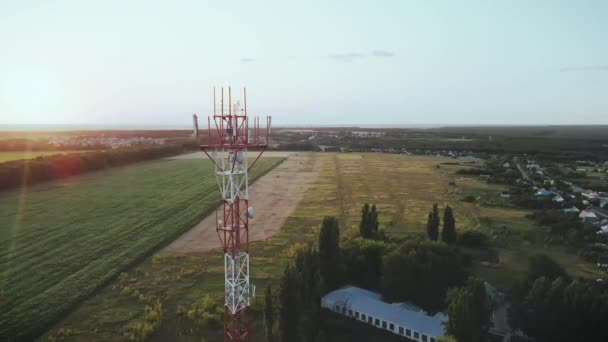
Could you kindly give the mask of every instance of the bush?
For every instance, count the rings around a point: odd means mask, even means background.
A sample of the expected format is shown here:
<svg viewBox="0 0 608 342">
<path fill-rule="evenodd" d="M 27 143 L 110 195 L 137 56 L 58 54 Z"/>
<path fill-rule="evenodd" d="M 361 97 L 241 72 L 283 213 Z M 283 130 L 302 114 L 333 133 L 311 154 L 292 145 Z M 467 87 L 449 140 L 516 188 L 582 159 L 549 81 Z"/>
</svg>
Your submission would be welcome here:
<svg viewBox="0 0 608 342">
<path fill-rule="evenodd" d="M 472 203 L 476 201 L 476 200 L 475 196 L 471 195 L 468 195 L 466 196 L 461 200 L 465 202 Z"/>
<path fill-rule="evenodd" d="M 489 240 L 487 236 L 483 233 L 479 231 L 473 230 L 467 230 L 460 235 L 458 240 L 458 244 L 465 247 L 472 248 L 480 248 L 488 246 Z"/>
<path fill-rule="evenodd" d="M 136 322 L 130 325 L 123 333 L 124 339 L 128 341 L 144 341 L 152 335 L 160 325 L 163 314 L 161 301 L 157 300 L 151 305 L 146 305 L 144 312 L 144 322 Z"/>
<path fill-rule="evenodd" d="M 144 294 L 139 294 L 138 298 L 139 302 L 143 303 L 147 303 L 148 299 L 147 298 Z"/>
<path fill-rule="evenodd" d="M 129 286 L 126 286 L 121 289 L 121 294 L 124 295 L 129 295 L 131 292 L 131 290 Z"/>
<path fill-rule="evenodd" d="M 125 272 L 121 272 L 118 278 L 119 279 L 119 283 L 124 283 L 128 278 L 128 274 Z"/>
<path fill-rule="evenodd" d="M 580 249 L 578 253 L 581 259 L 585 260 L 589 262 L 596 263 L 604 260 L 608 260 L 608 249 L 602 246 L 596 245 L 590 245 Z"/>
<path fill-rule="evenodd" d="M 220 301 L 216 298 L 207 295 L 198 303 L 192 304 L 188 310 L 180 304 L 177 308 L 177 317 L 184 318 L 186 317 L 194 322 L 203 326 L 218 327 L 222 319 L 224 312 L 223 306 L 219 305 Z"/>
<path fill-rule="evenodd" d="M 176 314 L 179 318 L 183 318 L 187 315 L 188 311 L 184 306 L 180 305 L 178 305 L 176 309 Z"/>
</svg>

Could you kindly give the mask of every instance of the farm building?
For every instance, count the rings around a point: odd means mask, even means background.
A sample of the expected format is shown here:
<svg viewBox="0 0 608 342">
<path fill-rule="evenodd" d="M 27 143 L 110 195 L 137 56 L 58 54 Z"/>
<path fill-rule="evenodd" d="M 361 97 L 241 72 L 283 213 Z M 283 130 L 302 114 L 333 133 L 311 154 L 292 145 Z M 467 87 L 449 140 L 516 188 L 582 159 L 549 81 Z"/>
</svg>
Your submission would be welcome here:
<svg viewBox="0 0 608 342">
<path fill-rule="evenodd" d="M 386 330 L 394 334 L 406 337 L 414 341 L 427 342 L 436 342 L 438 338 L 444 335 L 444 329 L 443 322 L 447 321 L 447 316 L 442 313 L 438 313 L 433 316 L 429 316 L 422 309 L 407 303 L 389 303 L 382 301 L 380 294 L 356 287 L 347 286 L 331 292 L 322 297 L 321 306 L 338 314 L 344 315 L 373 326 L 377 328 Z"/>
</svg>

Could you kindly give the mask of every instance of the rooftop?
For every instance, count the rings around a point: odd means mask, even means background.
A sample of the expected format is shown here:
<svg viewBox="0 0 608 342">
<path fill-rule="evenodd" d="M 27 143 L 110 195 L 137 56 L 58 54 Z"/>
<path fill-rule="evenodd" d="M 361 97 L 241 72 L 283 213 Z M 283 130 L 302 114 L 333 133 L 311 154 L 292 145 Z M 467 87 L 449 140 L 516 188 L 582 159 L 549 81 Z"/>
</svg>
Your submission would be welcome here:
<svg viewBox="0 0 608 342">
<path fill-rule="evenodd" d="M 407 303 L 389 303 L 382 301 L 380 294 L 356 287 L 351 286 L 347 286 L 331 292 L 322 297 L 321 302 L 323 307 L 331 308 L 337 304 L 347 307 L 360 312 L 395 324 L 399 326 L 413 329 L 427 335 L 436 337 L 444 335 L 444 329 L 443 322 L 447 321 L 447 316 L 442 313 L 438 313 L 433 316 L 428 315 L 426 312 L 414 305 Z"/>
</svg>

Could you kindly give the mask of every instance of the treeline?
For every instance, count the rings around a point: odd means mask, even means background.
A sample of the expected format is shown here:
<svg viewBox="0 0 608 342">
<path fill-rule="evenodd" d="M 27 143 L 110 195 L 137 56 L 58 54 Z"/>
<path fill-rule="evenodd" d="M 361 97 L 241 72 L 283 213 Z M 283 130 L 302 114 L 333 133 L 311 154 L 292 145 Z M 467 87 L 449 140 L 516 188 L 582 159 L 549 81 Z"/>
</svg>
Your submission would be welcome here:
<svg viewBox="0 0 608 342">
<path fill-rule="evenodd" d="M 509 315 L 509 319 L 513 328 L 520 329 L 527 335 L 538 342 L 603 341 L 608 341 L 608 330 L 605 325 L 608 320 L 608 287 L 604 284 L 589 280 L 570 278 L 561 266 L 545 255 L 540 254 L 532 256 L 529 260 L 528 270 L 520 289 L 516 293 Z"/>
<path fill-rule="evenodd" d="M 302 142 L 304 143 L 297 142 L 294 142 L 290 143 L 281 143 L 276 150 L 285 151 L 319 151 L 320 149 L 317 144 Z"/>
<path fill-rule="evenodd" d="M 456 234 L 452 210 L 447 206 L 443 216 L 443 228 L 441 232 L 438 206 L 434 206 L 429 215 L 426 231 L 428 240 L 419 235 L 399 240 L 389 239 L 378 227 L 378 210 L 365 204 L 361 212 L 360 237 L 340 239 L 340 228 L 336 219 L 331 217 L 324 218 L 317 245 L 310 244 L 296 253 L 295 261 L 286 267 L 277 294 L 267 288 L 264 321 L 267 341 L 334 341 L 341 340 L 331 325 L 339 322 L 334 314 L 320 308 L 320 299 L 326 293 L 346 285 L 353 285 L 381 293 L 384 300 L 391 302 L 409 302 L 417 305 L 429 312 L 446 311 L 449 317 L 445 325 L 447 337 L 440 341 L 480 342 L 487 341 L 492 310 L 502 301 L 491 296 L 482 280 L 470 276 L 470 261 L 461 249 L 486 247 L 489 243 L 486 236 L 479 232 Z M 608 319 L 608 286 L 594 281 L 571 278 L 560 265 L 546 255 L 538 254 L 529 258 L 527 270 L 519 283 L 513 287 L 508 319 L 517 332 L 512 341 L 558 342 L 575 341 L 608 341 L 608 331 L 604 328 Z M 534 220 L 555 225 L 555 220 L 538 215 Z"/>
<path fill-rule="evenodd" d="M 336 219 L 327 216 L 322 223 L 317 244 L 310 244 L 296 253 L 294 262 L 286 266 L 277 293 L 267 287 L 264 309 L 264 320 L 266 340 L 270 342 L 279 341 L 328 341 L 337 339 L 330 325 L 332 313 L 320 309 L 320 299 L 326 293 L 346 285 L 353 285 L 381 293 L 384 300 L 391 302 L 410 302 L 432 313 L 447 309 L 451 314 L 447 332 L 463 341 L 482 342 L 489 325 L 490 304 L 487 299 L 483 282 L 475 278 L 470 278 L 470 260 L 459 251 L 452 210 L 447 206 L 444 216 L 443 232 L 432 235 L 438 240 L 440 235 L 442 241 L 425 240 L 421 234 L 399 240 L 389 239 L 379 228 L 377 207 L 366 205 L 361 209 L 360 237 L 340 239 L 340 228 Z M 440 226 L 438 217 L 430 224 Z M 437 205 L 433 210 L 438 213 Z"/>
<path fill-rule="evenodd" d="M 12 138 L 10 139 L 6 139 L 0 140 L 0 152 L 11 152 L 34 151 L 66 151 L 89 150 L 102 149 L 106 147 L 100 144 L 95 145 L 81 146 L 77 144 L 61 146 L 50 145 L 47 139 L 42 139 Z"/>
<path fill-rule="evenodd" d="M 472 136 L 470 140 L 450 140 L 431 132 L 424 136 L 418 136 L 414 138 L 407 136 L 388 136 L 364 139 L 350 136 L 334 137 L 320 136 L 316 139 L 318 144 L 343 147 L 359 151 L 365 151 L 373 148 L 401 150 L 405 149 L 416 154 L 421 154 L 427 151 L 464 151 L 487 155 L 492 154 L 502 154 L 506 153 L 527 154 L 530 158 L 555 161 L 571 161 L 578 160 L 603 161 L 608 158 L 608 150 L 602 146 L 608 144 L 608 138 L 601 141 L 592 141 L 588 139 L 558 139 L 538 137 L 506 137 L 494 136 L 491 142 L 487 136 Z"/>
<path fill-rule="evenodd" d="M 139 148 L 133 148 L 75 153 L 70 153 L 38 157 L 33 159 L 9 161 L 0 163 L 0 191 L 9 189 L 67 177 L 91 171 L 148 160 L 166 157 L 197 149 L 197 145 L 193 141 L 176 144 Z"/>
<path fill-rule="evenodd" d="M 73 139 L 77 137 L 84 139 L 109 137 L 120 138 L 155 138 L 166 139 L 170 141 L 185 139 L 191 135 L 192 130 L 94 130 L 96 131 L 89 130 L 85 131 L 71 131 L 49 132 L 44 131 L 36 132 L 2 132 L 0 142 L 0 151 L 4 152 L 25 151 L 39 151 L 56 150 L 60 151 L 73 150 L 89 150 L 107 148 L 101 144 L 97 146 L 93 145 L 82 146 L 76 143 L 69 145 L 64 145 L 60 146 L 49 144 L 49 139 L 56 137 L 63 137 Z"/>
<path fill-rule="evenodd" d="M 267 288 L 264 321 L 267 341 L 329 341 L 340 340 L 332 326 L 336 321 L 334 314 L 320 308 L 320 299 L 326 293 L 346 285 L 353 285 L 381 293 L 384 300 L 391 302 L 410 302 L 430 312 L 447 311 L 448 319 L 445 326 L 447 338 L 441 341 L 480 342 L 487 341 L 492 310 L 502 301 L 491 296 L 482 280 L 470 276 L 470 261 L 463 250 L 470 248 L 485 248 L 489 243 L 486 236 L 479 232 L 456 233 L 452 210 L 447 206 L 440 223 L 439 210 L 435 204 L 430 212 L 426 229 L 427 240 L 421 234 L 398 240 L 388 238 L 378 226 L 378 209 L 366 204 L 361 211 L 360 237 L 340 239 L 340 228 L 335 218 L 327 217 L 322 223 L 317 244 L 310 244 L 296 253 L 295 261 L 286 267 L 277 294 Z M 570 278 L 562 267 L 546 255 L 538 254 L 529 258 L 527 270 L 519 283 L 512 288 L 511 308 L 507 314 L 512 327 L 524 334 L 513 336 L 513 341 L 557 342 L 576 341 L 608 341 L 608 331 L 604 328 L 608 319 L 608 286 L 594 281 Z M 555 224 L 556 220 L 543 216 L 533 218 L 547 224 Z"/>
</svg>

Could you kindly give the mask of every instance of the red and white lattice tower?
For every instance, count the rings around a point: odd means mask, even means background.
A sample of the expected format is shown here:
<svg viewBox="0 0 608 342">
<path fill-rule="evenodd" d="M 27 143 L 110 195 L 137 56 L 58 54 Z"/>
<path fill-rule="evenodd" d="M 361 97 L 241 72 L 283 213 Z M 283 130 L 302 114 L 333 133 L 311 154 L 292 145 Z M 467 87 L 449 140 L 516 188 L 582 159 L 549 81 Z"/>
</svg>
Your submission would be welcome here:
<svg viewBox="0 0 608 342">
<path fill-rule="evenodd" d="M 232 104 L 231 90 L 229 86 L 227 104 L 224 99 L 224 89 L 221 88 L 219 111 L 214 87 L 214 114 L 209 117 L 207 134 L 199 134 L 197 114 L 194 115 L 194 132 L 200 147 L 214 164 L 216 177 L 224 204 L 216 211 L 216 229 L 224 252 L 225 286 L 224 341 L 252 341 L 250 309 L 250 299 L 255 293 L 255 287 L 250 282 L 249 229 L 249 219 L 253 217 L 253 208 L 249 207 L 248 172 L 259 158 L 268 145 L 271 119 L 267 116 L 265 127 L 261 127 L 259 117 L 253 117 L 253 126 L 249 127 L 249 118 L 247 113 L 246 90 L 243 88 L 243 103 Z M 257 155 L 250 166 L 247 154 L 251 150 L 255 150 Z"/>
</svg>

